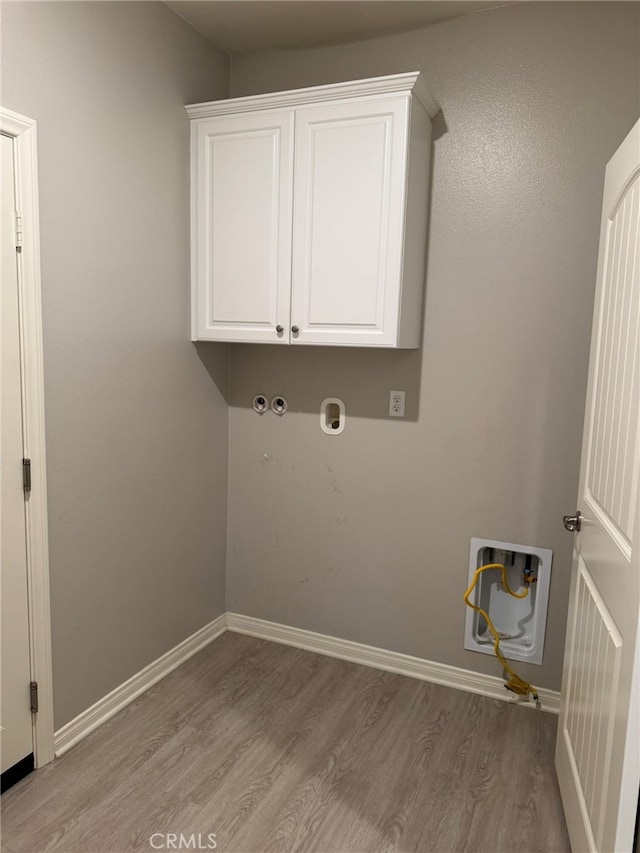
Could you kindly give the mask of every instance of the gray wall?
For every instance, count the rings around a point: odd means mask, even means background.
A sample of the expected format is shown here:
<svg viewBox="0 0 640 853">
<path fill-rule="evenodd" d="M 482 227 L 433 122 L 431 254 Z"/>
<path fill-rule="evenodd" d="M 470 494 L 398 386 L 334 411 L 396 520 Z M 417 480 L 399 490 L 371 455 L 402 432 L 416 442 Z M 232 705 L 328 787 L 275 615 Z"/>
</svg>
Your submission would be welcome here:
<svg viewBox="0 0 640 853">
<path fill-rule="evenodd" d="M 530 4 L 473 15 L 410 34 L 338 47 L 259 54 L 233 60 L 232 94 L 247 94 L 421 68 L 443 108 L 448 130 L 435 143 L 424 346 L 418 351 L 393 352 L 248 346 L 233 347 L 227 609 L 496 674 L 496 661 L 462 650 L 468 540 L 476 534 L 551 547 L 556 551 L 545 665 L 521 670 L 538 684 L 559 688 L 571 545 L 559 517 L 574 508 L 604 164 L 638 115 L 638 17 L 636 4 Z M 2 104 L 38 120 L 55 706 L 57 728 L 225 609 L 228 353 L 222 345 L 191 346 L 188 337 L 188 123 L 182 104 L 228 95 L 228 60 L 173 13 L 157 3 L 5 3 L 2 7 Z M 319 402 L 328 394 L 345 398 L 348 422 L 342 437 L 327 437 L 319 430 Z M 292 408 L 283 420 L 250 412 L 249 401 L 256 391 L 286 394 Z M 403 422 L 386 418 L 389 388 L 407 390 L 407 417 Z"/>
<path fill-rule="evenodd" d="M 210 347 L 198 353 L 189 341 L 189 125 L 183 104 L 228 95 L 228 59 L 163 5 L 145 3 L 4 3 L 2 10 L 2 105 L 38 120 L 44 337 L 55 722 L 56 729 L 172 647 L 224 611 L 227 468 L 227 349 Z"/>
<path fill-rule="evenodd" d="M 531 3 L 463 17 L 413 33 L 335 47 L 267 52 L 233 60 L 231 93 L 235 96 L 420 69 L 441 105 L 448 130 L 435 143 L 423 349 L 406 352 L 243 346 L 232 349 L 227 609 L 488 673 L 500 674 L 494 659 L 463 650 L 464 592 L 467 581 L 469 538 L 479 536 L 553 548 L 554 563 L 544 665 L 518 668 L 541 687 L 560 688 L 572 538 L 562 530 L 561 515 L 575 509 L 604 166 L 638 116 L 638 5 L 627 3 Z M 346 402 L 347 425 L 341 437 L 326 437 L 319 428 L 319 402 L 330 394 Z M 257 392 L 287 395 L 291 411 L 282 419 L 252 413 L 249 400 Z M 387 419 L 389 389 L 407 390 L 407 418 L 403 421 Z"/>
</svg>

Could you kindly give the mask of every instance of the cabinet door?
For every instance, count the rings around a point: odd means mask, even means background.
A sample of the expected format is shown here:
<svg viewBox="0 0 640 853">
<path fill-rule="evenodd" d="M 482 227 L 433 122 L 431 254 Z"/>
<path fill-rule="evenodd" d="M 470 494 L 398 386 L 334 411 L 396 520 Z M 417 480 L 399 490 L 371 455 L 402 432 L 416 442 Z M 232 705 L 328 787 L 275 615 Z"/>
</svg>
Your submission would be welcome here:
<svg viewBox="0 0 640 853">
<path fill-rule="evenodd" d="M 401 291 L 409 98 L 401 97 L 321 105 L 297 110 L 294 191 L 292 326 L 300 330 L 291 336 L 291 343 L 397 346 Z"/>
<path fill-rule="evenodd" d="M 202 340 L 287 343 L 290 322 L 293 112 L 269 112 L 201 119 L 193 122 L 192 233 L 192 338 Z M 276 331 L 278 325 L 284 328 L 284 334 Z"/>
</svg>

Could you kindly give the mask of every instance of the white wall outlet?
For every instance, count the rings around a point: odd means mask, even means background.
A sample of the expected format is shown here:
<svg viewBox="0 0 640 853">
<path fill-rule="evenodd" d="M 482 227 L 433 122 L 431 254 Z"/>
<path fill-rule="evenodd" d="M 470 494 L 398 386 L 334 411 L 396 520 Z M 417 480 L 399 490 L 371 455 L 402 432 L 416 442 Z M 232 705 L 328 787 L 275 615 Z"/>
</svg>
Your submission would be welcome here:
<svg viewBox="0 0 640 853">
<path fill-rule="evenodd" d="M 395 391 L 390 391 L 389 410 L 389 415 L 396 417 L 404 417 L 405 413 L 405 391 Z"/>
</svg>

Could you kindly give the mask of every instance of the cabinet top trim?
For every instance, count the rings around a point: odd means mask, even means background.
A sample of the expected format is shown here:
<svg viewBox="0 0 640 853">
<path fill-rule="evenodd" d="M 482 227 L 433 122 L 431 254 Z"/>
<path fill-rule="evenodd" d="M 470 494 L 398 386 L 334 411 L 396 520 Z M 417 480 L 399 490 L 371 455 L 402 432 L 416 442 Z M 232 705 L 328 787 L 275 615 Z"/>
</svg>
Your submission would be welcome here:
<svg viewBox="0 0 640 853">
<path fill-rule="evenodd" d="M 431 118 L 439 111 L 439 107 L 430 92 L 419 71 L 313 87 L 242 97 L 189 105 L 185 107 L 190 118 L 195 119 L 260 110 L 282 108 L 365 96 L 397 94 L 414 94 Z"/>
</svg>

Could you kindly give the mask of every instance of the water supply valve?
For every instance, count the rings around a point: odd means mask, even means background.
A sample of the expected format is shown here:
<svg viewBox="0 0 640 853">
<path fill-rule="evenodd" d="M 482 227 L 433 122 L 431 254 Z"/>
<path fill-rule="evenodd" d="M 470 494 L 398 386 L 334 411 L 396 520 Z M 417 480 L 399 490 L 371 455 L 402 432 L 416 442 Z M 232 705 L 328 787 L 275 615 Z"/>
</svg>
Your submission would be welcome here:
<svg viewBox="0 0 640 853">
<path fill-rule="evenodd" d="M 259 414 L 264 414 L 268 410 L 269 406 L 269 401 L 265 394 L 258 394 L 253 397 L 252 403 L 253 409 Z"/>
</svg>

